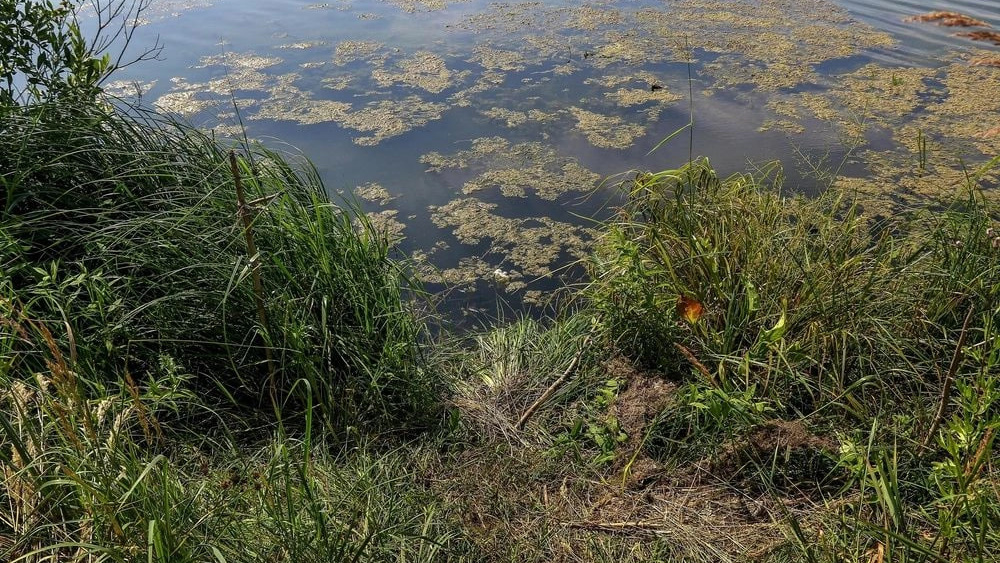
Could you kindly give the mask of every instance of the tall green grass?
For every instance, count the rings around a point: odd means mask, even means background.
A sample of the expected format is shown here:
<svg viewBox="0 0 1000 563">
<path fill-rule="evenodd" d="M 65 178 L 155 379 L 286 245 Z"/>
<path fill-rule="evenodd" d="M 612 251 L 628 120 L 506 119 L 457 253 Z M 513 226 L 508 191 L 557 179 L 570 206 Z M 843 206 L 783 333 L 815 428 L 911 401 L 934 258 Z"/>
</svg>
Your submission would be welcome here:
<svg viewBox="0 0 1000 563">
<path fill-rule="evenodd" d="M 938 379 L 931 364 L 950 357 L 964 315 L 970 307 L 984 314 L 997 305 L 995 251 L 987 234 L 990 217 L 978 198 L 961 200 L 952 209 L 911 211 L 885 221 L 869 220 L 848 194 L 831 191 L 814 198 L 784 196 L 768 179 L 741 174 L 721 180 L 703 159 L 676 170 L 640 175 L 628 187 L 629 200 L 617 220 L 608 225 L 602 250 L 595 258 L 592 269 L 594 281 L 587 292 L 626 351 L 644 363 L 673 368 L 703 364 L 696 372 L 722 386 L 757 387 L 759 392 L 805 414 L 866 385 L 889 385 L 900 392 L 919 392 Z M 698 319 L 685 319 L 680 310 L 691 301 L 701 304 L 704 312 Z"/>
<path fill-rule="evenodd" d="M 193 439 L 182 425 L 164 423 L 181 415 L 209 413 L 222 428 L 235 421 L 212 411 L 188 386 L 190 376 L 165 359 L 161 372 L 138 383 L 127 375 L 110 381 L 82 371 L 46 324 L 20 318 L 7 307 L 4 312 L 0 344 L 9 352 L 13 340 L 36 343 L 38 358 L 47 366 L 26 379 L 15 358 L 5 354 L 0 369 L 0 544 L 0 560 L 15 562 L 53 562 L 57 561 L 120 562 L 387 561 L 432 562 L 444 551 L 460 555 L 466 550 L 460 535 L 446 525 L 438 502 L 415 482 L 413 471 L 404 450 L 378 452 L 363 446 L 342 451 L 311 439 L 309 433 L 286 434 L 276 425 L 254 440 L 234 441 L 218 430 Z"/>
<path fill-rule="evenodd" d="M 841 490 L 820 489 L 827 498 L 813 509 L 823 523 L 807 528 L 799 516 L 791 517 L 790 533 L 801 548 L 791 560 L 983 561 L 999 548 L 994 436 L 1000 421 L 995 389 L 1000 372 L 996 327 L 1000 317 L 1000 239 L 996 214 L 972 175 L 962 194 L 884 219 L 870 219 L 851 195 L 832 190 L 813 198 L 782 195 L 779 172 L 719 178 L 706 160 L 696 160 L 678 169 L 639 175 L 626 185 L 628 202 L 606 229 L 604 241 L 591 266 L 593 279 L 585 291 L 620 351 L 687 383 L 674 404 L 662 414 L 645 442 L 650 455 L 675 466 L 741 451 L 741 488 L 749 470 L 767 491 L 796 468 L 791 448 L 761 453 L 760 429 L 772 418 L 798 420 L 837 443 L 840 449 L 815 452 L 828 462 L 803 461 L 821 474 L 798 473 L 798 486 L 826 482 Z"/>
<path fill-rule="evenodd" d="M 386 428 L 421 427 L 433 416 L 435 384 L 431 375 L 421 369 L 418 341 L 423 328 L 406 304 L 412 287 L 400 264 L 388 258 L 390 247 L 349 205 L 334 206 L 312 166 L 257 145 L 238 147 L 237 170 L 231 169 L 228 148 L 197 130 L 156 115 L 55 103 L 24 108 L 0 122 L 0 159 L 2 206 L 0 210 L 0 286 L 26 317 L 67 326 L 66 337 L 75 339 L 76 361 L 96 373 L 115 374 L 122 365 L 138 377 L 152 369 L 162 354 L 172 357 L 205 388 L 216 386 L 241 401 L 270 408 L 270 399 L 293 396 L 299 409 L 309 393 L 324 422 L 339 431 L 366 421 Z M 237 175 L 245 187 L 250 227 L 241 224 L 235 184 Z M 255 238 L 258 255 L 247 253 L 246 231 Z M 351 223 L 356 218 L 362 226 L 360 233 Z M 30 362 L 21 369 L 37 369 Z"/>
</svg>

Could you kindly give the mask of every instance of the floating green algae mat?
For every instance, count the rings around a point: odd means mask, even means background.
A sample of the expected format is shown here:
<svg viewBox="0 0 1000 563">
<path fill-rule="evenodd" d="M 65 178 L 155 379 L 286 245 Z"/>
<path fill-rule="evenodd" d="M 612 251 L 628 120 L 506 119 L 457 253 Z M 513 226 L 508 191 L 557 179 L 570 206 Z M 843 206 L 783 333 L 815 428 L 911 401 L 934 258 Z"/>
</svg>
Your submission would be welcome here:
<svg viewBox="0 0 1000 563">
<path fill-rule="evenodd" d="M 430 260 L 428 271 L 465 273 L 445 276 L 451 281 L 495 283 L 495 270 L 505 272 L 501 289 L 518 298 L 534 279 L 563 271 L 567 261 L 586 254 L 588 217 L 601 216 L 617 181 L 606 177 L 630 169 L 660 170 L 692 155 L 707 154 L 725 172 L 744 168 L 745 160 L 781 159 L 789 168 L 793 190 L 814 191 L 831 185 L 866 198 L 868 211 L 884 214 L 918 199 L 949 194 L 975 167 L 1000 151 L 997 91 L 998 69 L 987 62 L 1000 56 L 988 43 L 953 37 L 947 49 L 931 50 L 898 31 L 901 25 L 918 37 L 928 24 L 902 22 L 909 14 L 888 15 L 900 24 L 881 28 L 860 20 L 833 0 L 696 0 L 613 2 L 390 0 L 342 0 L 279 10 L 263 8 L 210 46 L 168 76 L 139 76 L 146 100 L 223 135 L 277 136 L 290 141 L 316 162 L 333 191 L 378 183 L 388 195 L 368 208 L 405 252 Z M 572 227 L 557 244 L 529 230 L 548 223 Z M 675 138 L 658 153 L 646 154 L 664 138 L 687 124 L 693 112 L 695 132 Z M 462 237 L 464 220 L 479 237 Z"/>
</svg>

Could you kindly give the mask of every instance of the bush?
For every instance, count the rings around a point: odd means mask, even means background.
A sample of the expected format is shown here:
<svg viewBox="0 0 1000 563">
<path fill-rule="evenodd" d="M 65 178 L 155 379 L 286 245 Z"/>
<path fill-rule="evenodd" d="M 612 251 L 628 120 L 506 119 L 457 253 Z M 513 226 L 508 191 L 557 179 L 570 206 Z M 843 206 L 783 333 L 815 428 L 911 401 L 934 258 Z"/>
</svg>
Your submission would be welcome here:
<svg viewBox="0 0 1000 563">
<path fill-rule="evenodd" d="M 0 0 L 0 115 L 19 106 L 32 106 L 54 101 L 73 102 L 83 105 L 93 105 L 100 91 L 100 83 L 118 69 L 157 56 L 162 47 L 158 44 L 131 55 L 130 43 L 141 14 L 149 5 L 150 0 L 94 0 L 90 1 L 92 36 L 84 36 L 78 21 L 78 0 Z"/>
</svg>

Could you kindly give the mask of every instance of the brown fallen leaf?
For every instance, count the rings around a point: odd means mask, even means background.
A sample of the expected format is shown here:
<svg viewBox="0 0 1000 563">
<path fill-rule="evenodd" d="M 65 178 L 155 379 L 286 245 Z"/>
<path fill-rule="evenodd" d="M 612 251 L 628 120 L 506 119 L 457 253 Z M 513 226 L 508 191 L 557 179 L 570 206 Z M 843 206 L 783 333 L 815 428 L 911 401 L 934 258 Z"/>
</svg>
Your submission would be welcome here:
<svg viewBox="0 0 1000 563">
<path fill-rule="evenodd" d="M 883 544 L 879 542 L 874 549 L 871 549 L 867 552 L 869 555 L 868 563 L 883 563 L 885 558 L 885 548 Z"/>
<path fill-rule="evenodd" d="M 965 32 L 957 33 L 956 36 L 969 38 L 975 41 L 988 41 L 993 43 L 996 45 L 1000 45 L 1000 33 L 991 31 L 974 31 L 970 32 Z"/>
<path fill-rule="evenodd" d="M 932 22 L 942 26 L 953 27 L 991 27 L 988 23 L 957 12 L 939 11 L 935 11 L 924 14 L 910 17 L 903 20 L 909 22 Z"/>
</svg>

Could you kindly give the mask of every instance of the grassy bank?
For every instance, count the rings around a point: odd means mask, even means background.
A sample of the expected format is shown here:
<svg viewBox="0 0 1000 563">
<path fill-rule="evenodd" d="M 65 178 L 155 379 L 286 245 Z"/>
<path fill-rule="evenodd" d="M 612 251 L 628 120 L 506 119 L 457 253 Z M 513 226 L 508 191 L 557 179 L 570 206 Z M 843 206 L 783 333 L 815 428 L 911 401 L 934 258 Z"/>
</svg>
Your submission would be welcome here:
<svg viewBox="0 0 1000 563">
<path fill-rule="evenodd" d="M 127 370 L 137 374 L 155 372 L 163 362 L 180 365 L 200 387 L 254 401 L 263 396 L 292 397 L 298 411 L 310 402 L 331 426 L 359 420 L 393 427 L 425 424 L 434 391 L 429 377 L 416 371 L 418 324 L 404 302 L 408 284 L 399 265 L 388 259 L 389 247 L 365 222 L 357 234 L 352 210 L 331 204 L 314 170 L 306 163 L 294 164 L 260 146 L 245 147 L 236 156 L 196 130 L 150 114 L 124 115 L 102 109 L 57 105 L 36 107 L 5 119 L 0 150 L 6 183 L 2 257 L 5 300 L 16 315 L 48 324 L 64 348 L 72 347 L 75 363 L 112 382 Z M 35 370 L 45 365 L 22 353 L 21 368 Z"/>
<path fill-rule="evenodd" d="M 602 241 L 587 263 L 589 276 L 549 319 L 498 320 L 495 326 L 461 334 L 448 325 L 431 332 L 415 304 L 421 291 L 385 240 L 348 202 L 333 202 L 309 162 L 253 144 L 230 146 L 157 114 L 114 108 L 96 94 L 107 64 L 83 49 L 62 69 L 33 69 L 32 48 L 59 54 L 26 38 L 28 48 L 0 42 L 40 87 L 18 90 L 7 77 L 0 106 L 0 561 L 374 561 L 760 561 L 777 562 L 995 561 L 1000 550 L 1000 479 L 994 442 L 999 419 L 1000 223 L 974 172 L 954 197 L 874 218 L 848 193 L 831 189 L 813 199 L 783 194 L 778 169 L 720 179 L 705 159 L 666 171 L 640 173 L 622 184 L 625 203 L 601 229 Z M 68 13 L 32 1 L 36 28 L 66 30 Z"/>
<path fill-rule="evenodd" d="M 381 239 L 348 209 L 329 202 L 311 167 L 257 147 L 234 158 L 210 138 L 161 118 L 107 112 L 59 113 L 61 127 L 48 124 L 49 108 L 34 108 L 4 121 L 4 159 L 2 383 L 3 480 L 0 553 L 8 560 L 173 561 L 745 561 L 991 561 L 998 544 L 996 425 L 998 236 L 991 209 L 973 183 L 953 200 L 874 221 L 847 194 L 830 191 L 816 198 L 785 197 L 769 177 L 718 178 L 705 160 L 660 173 L 642 173 L 622 186 L 629 194 L 589 265 L 591 279 L 553 320 L 504 322 L 494 328 L 430 343 L 406 296 L 412 290 Z M 247 228 L 238 205 L 237 177 L 254 209 Z M 259 257 L 248 254 L 246 234 L 252 233 Z"/>
<path fill-rule="evenodd" d="M 777 560 L 840 561 L 955 561 L 995 559 L 998 521 L 994 442 L 998 411 L 996 406 L 998 293 L 1000 240 L 994 213 L 972 175 L 964 193 L 883 219 L 871 219 L 848 195 L 831 190 L 815 198 L 785 197 L 758 178 L 742 175 L 721 180 L 703 160 L 672 171 L 639 175 L 629 187 L 631 199 L 616 222 L 607 226 L 604 250 L 595 258 L 594 279 L 586 293 L 622 352 L 638 363 L 680 378 L 671 405 L 657 414 L 646 430 L 639 459 L 648 455 L 661 468 L 688 476 L 694 480 L 707 480 L 768 505 L 768 521 L 781 522 L 787 543 L 779 539 L 763 551 Z"/>
<path fill-rule="evenodd" d="M 311 543 L 285 536 L 303 533 L 306 520 L 324 543 L 314 556 L 360 548 L 371 538 L 326 537 L 328 494 L 307 504 L 313 488 L 356 487 L 339 467 L 306 474 L 313 446 L 282 438 L 286 419 L 297 436 L 323 436 L 334 443 L 354 443 L 363 435 L 407 435 L 432 424 L 440 407 L 439 386 L 421 366 L 418 345 L 422 329 L 409 304 L 403 266 L 389 259 L 387 243 L 349 208 L 331 204 L 312 167 L 253 145 L 235 154 L 195 130 L 151 114 L 126 115 L 104 107 L 56 103 L 30 105 L 4 114 L 0 147 L 5 193 L 0 229 L 2 348 L 4 504 L 2 549 L 6 559 L 86 553 L 99 559 L 130 560 L 138 550 L 164 561 L 202 560 L 217 551 L 261 544 L 244 536 L 270 527 L 253 521 L 271 518 L 277 544 L 308 550 Z M 238 471 L 244 483 L 267 481 L 266 496 L 248 500 L 217 474 Z M 262 553 L 244 550 L 226 559 L 253 560 Z M 395 471 L 385 457 L 371 471 Z M 384 522 L 366 534 L 383 534 Z M 247 459 L 234 468 L 231 457 Z"/>
</svg>

